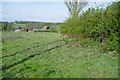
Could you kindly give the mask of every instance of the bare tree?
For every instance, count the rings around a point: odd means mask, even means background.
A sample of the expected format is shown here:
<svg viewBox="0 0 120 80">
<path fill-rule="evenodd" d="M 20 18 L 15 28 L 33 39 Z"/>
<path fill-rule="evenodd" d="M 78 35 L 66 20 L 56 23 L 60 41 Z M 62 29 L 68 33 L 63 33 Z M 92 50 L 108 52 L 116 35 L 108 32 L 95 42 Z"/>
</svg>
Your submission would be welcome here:
<svg viewBox="0 0 120 80">
<path fill-rule="evenodd" d="M 81 0 L 67 0 L 64 2 L 68 9 L 70 13 L 70 16 L 73 17 L 78 17 L 80 12 L 83 8 L 88 2 L 84 0 L 85 1 Z"/>
</svg>

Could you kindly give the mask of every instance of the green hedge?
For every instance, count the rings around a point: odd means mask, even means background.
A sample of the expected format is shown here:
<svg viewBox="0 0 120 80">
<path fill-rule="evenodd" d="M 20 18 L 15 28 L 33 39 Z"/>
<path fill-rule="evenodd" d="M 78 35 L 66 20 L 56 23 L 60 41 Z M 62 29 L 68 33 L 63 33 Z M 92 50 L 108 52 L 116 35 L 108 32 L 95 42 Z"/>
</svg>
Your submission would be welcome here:
<svg viewBox="0 0 120 80">
<path fill-rule="evenodd" d="M 119 2 L 115 2 L 113 3 L 109 6 L 104 9 L 100 8 L 94 9 L 95 8 L 90 8 L 76 19 L 74 18 L 70 18 L 67 20 L 65 22 L 61 27 L 61 33 L 66 34 L 69 36 L 69 34 L 71 35 L 83 35 L 81 36 L 92 38 L 97 41 L 100 41 L 101 38 L 103 43 L 104 42 L 105 42 L 107 46 L 107 49 L 110 50 L 118 50 L 118 44 L 119 36 L 118 34 L 120 30 L 120 24 L 119 26 L 120 20 L 120 10 L 119 12 L 120 6 L 120 0 Z M 77 36 L 73 36 L 75 37 Z M 78 39 L 78 36 L 77 37 Z"/>
</svg>

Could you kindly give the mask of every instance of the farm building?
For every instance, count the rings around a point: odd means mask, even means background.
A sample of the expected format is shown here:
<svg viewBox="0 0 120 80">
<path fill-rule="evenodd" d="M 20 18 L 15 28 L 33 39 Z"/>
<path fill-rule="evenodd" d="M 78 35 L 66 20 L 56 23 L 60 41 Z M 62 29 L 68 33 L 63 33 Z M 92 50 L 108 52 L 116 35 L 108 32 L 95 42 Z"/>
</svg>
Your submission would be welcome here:
<svg viewBox="0 0 120 80">
<path fill-rule="evenodd" d="M 26 24 L 20 24 L 14 23 L 13 26 L 15 32 L 25 31 L 27 27 Z"/>
<path fill-rule="evenodd" d="M 15 30 L 15 32 L 20 32 L 22 29 L 22 27 L 17 27 Z"/>
<path fill-rule="evenodd" d="M 33 29 L 33 32 L 39 31 L 43 31 L 50 30 L 50 27 L 49 26 L 45 26 L 41 29 Z"/>
<path fill-rule="evenodd" d="M 31 28 L 25 30 L 28 32 L 33 32 L 33 29 Z"/>
</svg>

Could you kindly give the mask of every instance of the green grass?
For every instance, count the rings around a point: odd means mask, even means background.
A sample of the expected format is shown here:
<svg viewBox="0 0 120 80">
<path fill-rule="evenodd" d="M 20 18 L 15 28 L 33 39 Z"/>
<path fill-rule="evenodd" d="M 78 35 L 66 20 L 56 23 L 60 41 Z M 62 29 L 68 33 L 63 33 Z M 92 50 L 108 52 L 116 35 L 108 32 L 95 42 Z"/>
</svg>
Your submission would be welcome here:
<svg viewBox="0 0 120 80">
<path fill-rule="evenodd" d="M 90 39 L 82 39 L 79 41 L 67 40 L 70 41 L 66 43 L 66 41 L 56 33 L 46 32 L 32 33 L 22 32 L 18 33 L 12 32 L 5 32 L 4 31 L 2 40 L 3 38 L 2 57 L 2 67 L 4 68 L 9 66 L 15 63 L 20 62 L 20 63 L 14 65 L 9 68 L 5 69 L 2 74 L 4 78 L 19 78 L 23 77 L 34 78 L 117 78 L 118 76 L 118 57 L 107 53 L 109 53 L 110 52 L 105 52 L 100 49 L 102 49 L 100 45 L 102 45 L 100 43 L 92 41 L 90 41 L 89 45 L 85 46 L 86 42 Z M 59 47 L 56 47 L 60 45 L 63 45 Z M 34 55 L 35 56 L 30 56 L 30 55 Z M 27 60 L 24 59 L 27 57 Z"/>
<path fill-rule="evenodd" d="M 21 27 L 26 28 L 27 28 L 27 25 L 26 24 L 22 24 L 14 23 L 12 27 L 17 28 L 21 26 Z"/>
</svg>

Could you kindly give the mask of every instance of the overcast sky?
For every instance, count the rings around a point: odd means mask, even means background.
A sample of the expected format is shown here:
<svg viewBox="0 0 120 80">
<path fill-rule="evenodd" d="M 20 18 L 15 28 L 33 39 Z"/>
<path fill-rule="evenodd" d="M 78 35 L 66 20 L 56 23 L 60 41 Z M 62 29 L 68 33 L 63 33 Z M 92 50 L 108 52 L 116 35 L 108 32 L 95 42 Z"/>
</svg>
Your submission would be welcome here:
<svg viewBox="0 0 120 80">
<path fill-rule="evenodd" d="M 65 7 L 64 3 L 60 2 L 6 2 L 2 3 L 2 10 L 3 8 L 2 13 L 3 11 L 2 19 L 5 21 L 13 21 L 17 20 L 32 21 L 38 21 L 47 22 L 45 21 L 50 22 L 60 22 L 66 19 L 67 19 L 68 16 L 68 12 L 66 6 Z"/>
<path fill-rule="evenodd" d="M 0 8 L 2 7 L 2 9 L 0 9 L 0 17 L 1 16 L 3 17 L 1 18 L 0 19 L 0 21 L 22 21 L 20 20 L 25 21 L 33 21 L 48 22 L 62 22 L 68 18 L 69 17 L 69 13 L 67 8 L 64 3 L 64 0 L 18 0 L 20 1 L 16 0 L 2 0 L 2 3 L 0 3 Z M 101 5 L 102 4 L 106 5 L 109 3 L 107 2 L 97 2 L 96 6 L 97 5 Z M 89 7 L 94 6 L 95 8 L 95 3 L 94 5 L 92 2 L 88 4 Z"/>
</svg>

